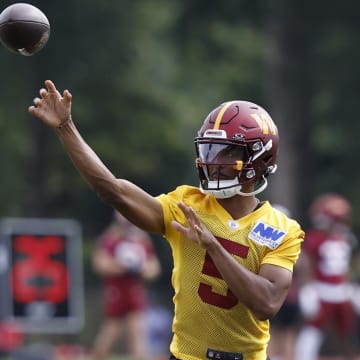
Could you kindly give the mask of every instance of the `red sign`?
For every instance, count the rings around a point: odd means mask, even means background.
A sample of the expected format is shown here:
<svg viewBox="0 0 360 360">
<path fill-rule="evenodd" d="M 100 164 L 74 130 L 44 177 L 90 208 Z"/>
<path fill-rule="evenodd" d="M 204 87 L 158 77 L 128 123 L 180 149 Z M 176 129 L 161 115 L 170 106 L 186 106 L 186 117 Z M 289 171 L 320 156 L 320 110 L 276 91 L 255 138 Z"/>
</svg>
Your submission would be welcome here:
<svg viewBox="0 0 360 360">
<path fill-rule="evenodd" d="M 18 321 L 27 332 L 74 332 L 81 329 L 83 321 L 83 296 L 82 273 L 81 233 L 79 224 L 71 220 L 43 219 L 4 219 L 0 224 L 0 243 L 7 256 L 0 257 L 0 280 L 4 286 L 10 290 L 7 294 L 3 293 L 0 299 L 2 318 Z"/>
</svg>

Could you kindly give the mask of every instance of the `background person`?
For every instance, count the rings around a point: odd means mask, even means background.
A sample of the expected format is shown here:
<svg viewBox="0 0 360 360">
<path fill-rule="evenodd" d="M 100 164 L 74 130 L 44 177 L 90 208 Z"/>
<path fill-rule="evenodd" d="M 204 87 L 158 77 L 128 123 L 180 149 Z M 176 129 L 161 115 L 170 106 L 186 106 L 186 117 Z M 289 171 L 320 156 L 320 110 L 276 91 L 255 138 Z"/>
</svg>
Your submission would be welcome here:
<svg viewBox="0 0 360 360">
<path fill-rule="evenodd" d="M 300 306 L 304 320 L 304 324 L 299 334 L 296 345 L 295 360 L 318 360 L 325 337 L 331 335 L 336 339 L 337 349 L 347 359 L 353 359 L 356 353 L 355 348 L 356 316 L 354 305 L 354 287 L 350 275 L 353 250 L 356 246 L 357 241 L 350 229 L 351 205 L 347 199 L 336 193 L 321 194 L 310 206 L 309 213 L 312 226 L 305 238 L 302 256 L 308 257 L 310 266 L 308 268 L 308 279 L 306 283 L 300 290 L 299 296 Z"/>
<path fill-rule="evenodd" d="M 148 360 L 150 352 L 148 345 L 148 327 L 147 322 L 148 298 L 146 286 L 146 281 L 153 280 L 160 274 L 160 264 L 153 248 L 150 236 L 146 233 L 132 224 L 118 212 L 114 212 L 113 218 L 110 224 L 99 237 L 97 245 L 93 255 L 94 270 L 102 277 L 103 285 L 103 308 L 104 316 L 94 346 L 94 360 L 104 360 L 109 356 L 121 334 L 126 335 L 128 340 L 129 352 L 132 360 Z"/>
</svg>

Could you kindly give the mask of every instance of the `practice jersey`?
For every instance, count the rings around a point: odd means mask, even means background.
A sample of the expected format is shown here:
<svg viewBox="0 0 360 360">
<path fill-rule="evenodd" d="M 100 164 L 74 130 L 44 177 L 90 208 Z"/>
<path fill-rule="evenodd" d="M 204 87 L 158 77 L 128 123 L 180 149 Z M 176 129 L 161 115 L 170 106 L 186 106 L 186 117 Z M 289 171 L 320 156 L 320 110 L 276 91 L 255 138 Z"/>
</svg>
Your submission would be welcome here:
<svg viewBox="0 0 360 360">
<path fill-rule="evenodd" d="M 129 266 L 129 271 L 118 275 L 110 275 L 102 276 L 103 284 L 103 309 L 105 316 L 113 318 L 122 318 L 131 312 L 144 311 L 148 305 L 148 299 L 144 281 L 138 272 L 139 267 L 145 261 L 155 255 L 150 236 L 141 230 L 136 229 L 131 226 L 131 231 L 127 230 L 120 231 L 111 228 L 102 233 L 98 240 L 98 248 L 105 251 L 112 257 L 117 259 L 123 266 L 126 262 Z"/>
<path fill-rule="evenodd" d="M 354 307 L 353 299 L 354 289 L 350 276 L 352 252 L 356 240 L 353 234 L 345 227 L 339 227 L 334 231 L 327 231 L 315 228 L 309 230 L 304 242 L 304 249 L 312 261 L 314 268 L 313 280 L 304 287 L 305 291 L 300 299 L 305 315 L 307 309 L 317 309 L 311 313 L 305 319 L 308 324 L 325 332 L 331 326 L 343 336 L 351 337 L 356 330 L 356 322 L 357 316 Z M 312 289 L 311 297 L 307 294 L 306 289 Z"/>
<path fill-rule="evenodd" d="M 310 229 L 307 235 L 304 244 L 304 249 L 314 261 L 316 265 L 314 278 L 321 282 L 332 284 L 341 284 L 349 281 L 349 277 L 354 237 L 347 229 L 335 232 L 329 232 L 317 229 Z"/>
<path fill-rule="evenodd" d="M 261 265 L 271 264 L 286 268 L 291 272 L 299 255 L 304 233 L 297 222 L 289 218 L 266 202 L 254 212 L 240 219 L 234 219 L 217 201 L 212 195 L 204 195 L 198 188 L 187 186 L 180 186 L 172 192 L 158 196 L 163 209 L 165 226 L 165 236 L 168 240 L 172 249 L 174 262 L 172 281 L 175 293 L 173 300 L 174 304 L 173 338 L 169 350 L 178 358 L 184 360 L 205 359 L 208 348 L 223 351 L 244 353 L 244 360 L 266 360 L 266 349 L 269 338 L 269 321 L 261 321 L 256 318 L 249 308 L 240 302 L 229 289 L 205 249 L 185 237 L 171 226 L 172 219 L 185 225 L 187 221 L 177 203 L 181 201 L 193 208 L 204 224 L 214 235 L 226 250 L 231 253 L 238 262 L 254 273 L 258 273 Z"/>
</svg>

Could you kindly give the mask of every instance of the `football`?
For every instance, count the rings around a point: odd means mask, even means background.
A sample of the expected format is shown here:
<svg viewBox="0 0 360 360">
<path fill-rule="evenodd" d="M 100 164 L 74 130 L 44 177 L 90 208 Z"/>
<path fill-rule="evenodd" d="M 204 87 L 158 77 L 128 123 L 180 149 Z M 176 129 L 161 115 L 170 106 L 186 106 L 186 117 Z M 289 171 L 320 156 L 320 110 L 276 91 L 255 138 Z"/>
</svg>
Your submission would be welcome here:
<svg viewBox="0 0 360 360">
<path fill-rule="evenodd" d="M 146 258 L 146 254 L 142 246 L 138 244 L 130 242 L 126 241 L 119 243 L 115 249 L 115 257 L 118 262 L 129 271 L 135 273 L 139 271 L 142 265 Z"/>
<path fill-rule="evenodd" d="M 48 41 L 50 34 L 50 24 L 45 14 L 39 9 L 31 4 L 23 3 L 14 3 L 3 10 L 0 14 L 0 41 L 4 46 L 4 47 L 13 52 L 25 56 L 29 56 L 33 55 L 42 49 Z"/>
</svg>

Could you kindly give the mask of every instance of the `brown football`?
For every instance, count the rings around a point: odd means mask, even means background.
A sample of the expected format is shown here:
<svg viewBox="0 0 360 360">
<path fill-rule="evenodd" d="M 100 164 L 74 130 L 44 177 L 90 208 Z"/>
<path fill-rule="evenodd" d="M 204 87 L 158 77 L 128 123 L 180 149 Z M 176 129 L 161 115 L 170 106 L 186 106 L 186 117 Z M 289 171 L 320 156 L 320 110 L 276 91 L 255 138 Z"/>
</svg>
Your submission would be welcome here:
<svg viewBox="0 0 360 360">
<path fill-rule="evenodd" d="M 50 24 L 45 14 L 39 9 L 31 4 L 23 3 L 15 3 L 5 8 L 0 14 L 0 41 L 8 50 L 24 56 L 30 56 L 36 53 L 42 49 L 48 41 L 50 34 Z"/>
</svg>

